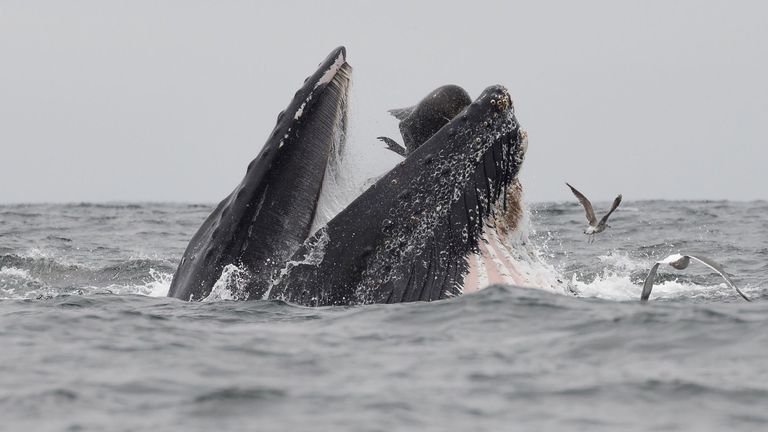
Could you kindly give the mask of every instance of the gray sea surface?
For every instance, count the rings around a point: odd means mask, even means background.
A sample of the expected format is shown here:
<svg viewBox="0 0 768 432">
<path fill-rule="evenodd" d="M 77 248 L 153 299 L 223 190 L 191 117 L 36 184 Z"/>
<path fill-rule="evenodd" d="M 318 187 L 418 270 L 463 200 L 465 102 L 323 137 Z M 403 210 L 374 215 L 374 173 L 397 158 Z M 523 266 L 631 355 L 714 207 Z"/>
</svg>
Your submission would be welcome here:
<svg viewBox="0 0 768 432">
<path fill-rule="evenodd" d="M 589 245 L 581 232 L 587 222 L 577 202 L 532 204 L 530 243 L 573 294 L 497 285 L 463 297 L 430 303 L 318 308 L 304 308 L 277 301 L 218 301 L 189 303 L 165 297 L 173 271 L 190 237 L 212 209 L 212 205 L 124 203 L 107 204 L 0 205 L 0 431 L 394 431 L 502 431 L 768 430 L 768 202 L 640 201 L 626 200 L 611 219 L 611 228 Z M 700 253 L 720 261 L 753 303 L 742 301 L 712 270 L 693 264 L 685 272 L 663 267 L 649 304 L 638 303 L 643 279 L 654 261 L 676 252 Z"/>
</svg>

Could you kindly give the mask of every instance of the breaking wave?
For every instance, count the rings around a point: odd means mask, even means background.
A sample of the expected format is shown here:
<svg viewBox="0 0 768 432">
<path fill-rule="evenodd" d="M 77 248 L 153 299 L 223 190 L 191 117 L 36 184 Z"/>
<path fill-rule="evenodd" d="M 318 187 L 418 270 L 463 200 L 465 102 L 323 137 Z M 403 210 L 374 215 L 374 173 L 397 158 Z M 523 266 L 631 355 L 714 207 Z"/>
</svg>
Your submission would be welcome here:
<svg viewBox="0 0 768 432">
<path fill-rule="evenodd" d="M 87 295 L 107 293 L 126 295 L 165 296 L 168 291 L 174 268 L 168 261 L 153 259 L 131 259 L 97 268 L 82 264 L 76 264 L 56 257 L 49 253 L 35 249 L 26 254 L 8 254 L 0 255 L 0 299 L 37 299 L 48 298 L 59 295 Z"/>
</svg>

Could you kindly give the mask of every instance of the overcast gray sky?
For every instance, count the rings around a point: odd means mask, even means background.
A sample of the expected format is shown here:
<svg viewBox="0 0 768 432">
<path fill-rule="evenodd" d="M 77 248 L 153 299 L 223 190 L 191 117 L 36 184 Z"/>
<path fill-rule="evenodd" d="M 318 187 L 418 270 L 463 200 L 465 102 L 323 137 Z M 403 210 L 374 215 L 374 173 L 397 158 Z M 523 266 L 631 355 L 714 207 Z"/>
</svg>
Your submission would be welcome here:
<svg viewBox="0 0 768 432">
<path fill-rule="evenodd" d="M 563 181 L 571 182 L 596 200 L 608 200 L 621 191 L 626 199 L 766 199 L 768 142 L 768 2 L 638 1 L 489 2 L 343 1 L 294 2 L 284 1 L 0 1 L 0 202 L 81 201 L 218 201 L 234 188 L 272 129 L 278 112 L 332 48 L 345 44 L 354 73 L 351 118 L 354 142 L 372 171 L 383 171 L 398 160 L 374 140 L 379 134 L 397 135 L 396 123 L 385 110 L 412 104 L 438 85 L 453 83 L 464 86 L 475 98 L 488 84 L 505 84 L 511 91 L 521 124 L 529 133 L 529 149 L 522 177 L 528 201 L 572 199 Z"/>
</svg>

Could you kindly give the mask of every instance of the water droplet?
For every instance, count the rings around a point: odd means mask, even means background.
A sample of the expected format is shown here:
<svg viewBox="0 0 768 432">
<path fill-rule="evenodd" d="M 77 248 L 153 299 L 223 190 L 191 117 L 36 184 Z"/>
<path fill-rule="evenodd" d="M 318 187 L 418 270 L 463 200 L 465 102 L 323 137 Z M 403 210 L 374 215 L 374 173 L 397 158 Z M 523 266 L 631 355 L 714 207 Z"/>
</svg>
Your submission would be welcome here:
<svg viewBox="0 0 768 432">
<path fill-rule="evenodd" d="M 392 230 L 393 225 L 394 225 L 392 221 L 389 219 L 384 219 L 382 222 L 382 232 L 385 234 L 390 234 Z"/>
</svg>

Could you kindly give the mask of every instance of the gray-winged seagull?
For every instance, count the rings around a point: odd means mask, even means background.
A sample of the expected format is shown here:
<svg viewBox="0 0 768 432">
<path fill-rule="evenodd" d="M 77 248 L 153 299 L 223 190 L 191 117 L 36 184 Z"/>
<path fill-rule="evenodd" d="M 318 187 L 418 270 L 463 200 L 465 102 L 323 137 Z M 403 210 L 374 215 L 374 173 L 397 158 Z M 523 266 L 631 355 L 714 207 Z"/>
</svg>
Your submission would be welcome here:
<svg viewBox="0 0 768 432">
<path fill-rule="evenodd" d="M 607 223 L 608 219 L 620 204 L 623 196 L 620 194 L 616 197 L 609 211 L 598 221 L 595 215 L 591 202 L 580 192 L 568 183 L 566 184 L 577 198 L 582 206 L 584 207 L 589 224 L 583 233 L 589 236 L 588 237 L 590 244 L 594 241 L 594 235 L 602 232 L 610 226 Z"/>
<path fill-rule="evenodd" d="M 660 264 L 668 264 L 674 268 L 680 270 L 687 268 L 690 263 L 691 259 L 698 261 L 720 274 L 726 282 L 726 284 L 736 290 L 740 296 L 747 301 L 751 301 L 742 291 L 738 289 L 726 273 L 722 266 L 708 258 L 702 256 L 673 254 L 654 264 L 644 282 L 643 289 L 640 300 L 645 303 L 648 300 L 652 290 L 658 268 Z"/>
</svg>

